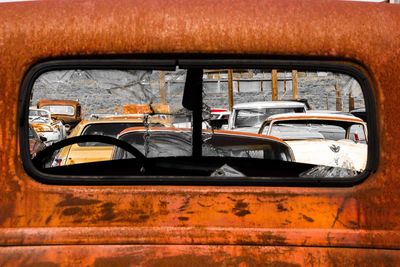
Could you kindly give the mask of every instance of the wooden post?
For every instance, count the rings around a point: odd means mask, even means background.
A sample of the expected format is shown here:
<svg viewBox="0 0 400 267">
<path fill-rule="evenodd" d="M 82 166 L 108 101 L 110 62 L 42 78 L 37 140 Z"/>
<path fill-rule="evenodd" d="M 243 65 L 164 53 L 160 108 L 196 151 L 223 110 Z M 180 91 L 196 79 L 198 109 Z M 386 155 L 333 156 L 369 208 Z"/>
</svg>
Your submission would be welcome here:
<svg viewBox="0 0 400 267">
<path fill-rule="evenodd" d="M 352 92 L 350 89 L 349 96 L 349 112 L 355 109 L 355 103 L 353 95 L 352 97 Z"/>
<path fill-rule="evenodd" d="M 298 74 L 297 70 L 292 70 L 292 98 L 295 100 L 299 99 L 298 90 Z"/>
<path fill-rule="evenodd" d="M 166 104 L 167 103 L 166 98 L 165 80 L 165 73 L 164 71 L 160 71 L 160 81 L 159 79 L 160 86 L 159 90 L 160 94 L 160 100 L 162 104 Z"/>
<path fill-rule="evenodd" d="M 271 78 L 272 86 L 272 101 L 274 101 L 278 100 L 278 95 L 277 78 L 278 78 L 277 75 L 277 70 L 275 69 L 273 70 L 272 71 L 272 80 Z"/>
<path fill-rule="evenodd" d="M 283 97 L 286 96 L 287 88 L 286 73 L 285 75 L 284 84 Z"/>
<path fill-rule="evenodd" d="M 228 95 L 229 107 L 229 111 L 232 111 L 233 109 L 234 102 L 233 99 L 233 71 L 234 70 L 230 69 L 228 71 Z"/>
<path fill-rule="evenodd" d="M 339 86 L 338 82 L 337 80 L 335 85 L 336 97 L 336 110 L 338 111 L 342 111 L 342 103 L 341 94 L 341 90 Z"/>
</svg>

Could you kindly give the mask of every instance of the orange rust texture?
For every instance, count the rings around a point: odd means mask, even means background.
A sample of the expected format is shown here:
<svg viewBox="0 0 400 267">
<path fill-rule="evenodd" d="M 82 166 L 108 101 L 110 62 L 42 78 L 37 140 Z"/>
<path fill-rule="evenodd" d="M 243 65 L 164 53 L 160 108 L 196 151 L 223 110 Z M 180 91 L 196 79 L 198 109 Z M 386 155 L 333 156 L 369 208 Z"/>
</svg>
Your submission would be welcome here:
<svg viewBox="0 0 400 267">
<path fill-rule="evenodd" d="M 53 246 L 31 247 L 11 247 L 0 250 L 0 264 L 5 267 L 24 266 L 44 266 L 48 267 L 63 266 L 89 266 L 102 267 L 117 266 L 121 267 L 130 266 L 169 266 L 173 267 L 236 266 L 250 267 L 261 266 L 286 267 L 313 266 L 395 266 L 400 260 L 400 254 L 389 250 L 364 249 L 354 250 L 346 248 L 318 248 L 284 247 L 236 246 L 200 246 L 196 245 L 180 246 L 140 246 L 136 245 L 118 246 L 80 246 Z M 65 258 L 64 262 L 60 265 L 60 258 Z M 35 254 L 35 258 L 30 256 Z"/>
<path fill-rule="evenodd" d="M 302 263 L 308 253 L 324 264 L 332 259 L 356 261 L 361 258 L 375 260 L 398 261 L 394 253 L 346 249 L 342 250 L 310 248 L 317 246 L 326 247 L 330 246 L 400 248 L 399 175 L 400 149 L 400 107 L 398 97 L 400 89 L 400 6 L 394 5 L 328 1 L 223 1 L 200 0 L 121 1 L 116 4 L 110 1 L 52 1 L 0 4 L 0 114 L 4 114 L 0 122 L 0 245 L 93 244 L 99 243 L 160 244 L 233 244 L 311 246 L 308 250 L 304 248 L 219 248 L 219 253 L 228 253 L 209 259 L 219 263 L 223 259 L 244 257 L 257 263 L 279 261 L 293 253 L 293 263 Z M 22 168 L 19 152 L 17 112 L 21 81 L 26 71 L 37 61 L 56 57 L 131 54 L 155 54 L 169 54 L 180 53 L 203 54 L 239 54 L 315 58 L 352 61 L 363 65 L 373 84 L 376 98 L 380 148 L 380 163 L 378 171 L 361 184 L 348 188 L 246 187 L 134 186 L 66 186 L 44 185 L 33 181 Z M 181 250 L 158 247 L 136 251 L 136 247 L 106 249 L 72 246 L 67 249 L 63 247 L 49 251 L 47 247 L 29 248 L 1 248 L 0 253 L 28 257 L 26 251 L 33 251 L 50 266 L 57 252 L 71 251 L 71 260 L 80 256 L 87 256 L 89 262 L 114 253 L 139 255 L 144 262 L 163 258 L 164 248 L 173 257 L 201 262 L 200 257 L 212 248 L 190 247 Z M 273 253 L 272 261 L 266 259 L 269 252 Z M 115 234 L 123 229 L 127 235 Z M 129 256 L 128 263 L 136 256 Z"/>
<path fill-rule="evenodd" d="M 122 106 L 122 114 L 143 114 L 158 113 L 169 114 L 170 112 L 169 105 L 163 104 L 151 104 L 151 106 L 148 104 L 126 104 Z"/>
</svg>

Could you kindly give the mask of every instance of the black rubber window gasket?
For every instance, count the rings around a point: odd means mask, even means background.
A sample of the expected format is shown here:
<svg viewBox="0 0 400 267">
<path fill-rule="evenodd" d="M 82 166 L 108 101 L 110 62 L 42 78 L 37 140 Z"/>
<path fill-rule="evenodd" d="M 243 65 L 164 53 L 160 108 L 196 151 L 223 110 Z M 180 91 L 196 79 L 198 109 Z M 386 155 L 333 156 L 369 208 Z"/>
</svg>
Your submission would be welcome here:
<svg viewBox="0 0 400 267">
<path fill-rule="evenodd" d="M 344 187 L 353 186 L 360 183 L 377 170 L 379 155 L 379 140 L 376 115 L 376 110 L 374 94 L 371 83 L 364 68 L 357 63 L 328 59 L 309 60 L 305 59 L 296 60 L 286 59 L 282 60 L 255 58 L 218 58 L 197 58 L 191 59 L 186 56 L 171 56 L 164 59 L 154 59 L 154 57 L 134 59 L 71 59 L 51 60 L 36 64 L 28 70 L 23 80 L 20 93 L 19 114 L 20 152 L 24 169 L 33 179 L 45 184 L 70 185 L 126 185 L 130 184 L 141 185 L 151 184 L 158 185 L 213 185 L 228 186 L 232 185 L 249 186 L 293 186 Z M 42 172 L 35 168 L 30 159 L 28 141 L 26 137 L 28 133 L 28 116 L 30 96 L 34 82 L 43 73 L 54 70 L 77 69 L 118 69 L 122 70 L 133 69 L 147 69 L 174 70 L 177 65 L 181 68 L 241 68 L 289 70 L 296 69 L 300 71 L 318 71 L 337 72 L 349 75 L 356 79 L 362 88 L 367 114 L 368 136 L 368 154 L 366 170 L 360 175 L 348 178 L 307 178 L 289 177 L 285 178 L 269 177 L 253 177 L 235 178 L 223 177 L 219 178 L 213 177 L 181 177 L 173 176 L 151 177 L 135 176 L 129 177 L 107 176 L 80 176 L 52 175 Z"/>
</svg>

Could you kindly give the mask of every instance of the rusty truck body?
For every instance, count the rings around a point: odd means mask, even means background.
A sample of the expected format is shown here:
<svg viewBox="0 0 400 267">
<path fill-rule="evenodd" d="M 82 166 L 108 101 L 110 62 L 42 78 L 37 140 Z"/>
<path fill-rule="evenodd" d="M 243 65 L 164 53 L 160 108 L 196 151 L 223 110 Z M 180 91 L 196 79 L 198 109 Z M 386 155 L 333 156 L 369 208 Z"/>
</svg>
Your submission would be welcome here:
<svg viewBox="0 0 400 267">
<path fill-rule="evenodd" d="M 244 1 L 175 0 L 127 1 L 38 1 L 0 4 L 0 112 L 5 115 L 0 121 L 0 265 L 5 266 L 166 266 L 392 266 L 400 265 L 400 214 L 398 206 L 400 199 L 400 140 L 399 136 L 400 88 L 400 5 L 335 1 L 288 0 Z M 55 179 L 42 180 L 40 172 L 31 173 L 26 162 L 23 125 L 29 105 L 20 99 L 30 99 L 28 89 L 37 77 L 34 67 L 50 61 L 52 65 L 47 70 L 57 69 L 57 62 L 80 59 L 94 69 L 98 60 L 111 60 L 107 66 L 116 66 L 125 60 L 138 59 L 155 63 L 159 58 L 186 59 L 201 60 L 228 60 L 245 60 L 247 65 L 260 60 L 282 60 L 307 62 L 314 66 L 324 66 L 323 71 L 336 66 L 346 66 L 363 77 L 360 81 L 368 82 L 368 131 L 369 149 L 367 170 L 363 178 L 349 183 L 336 179 L 297 183 L 295 179 L 252 182 L 215 183 L 209 180 L 164 182 L 163 178 L 149 184 L 145 179 L 131 183 L 66 182 Z"/>
</svg>

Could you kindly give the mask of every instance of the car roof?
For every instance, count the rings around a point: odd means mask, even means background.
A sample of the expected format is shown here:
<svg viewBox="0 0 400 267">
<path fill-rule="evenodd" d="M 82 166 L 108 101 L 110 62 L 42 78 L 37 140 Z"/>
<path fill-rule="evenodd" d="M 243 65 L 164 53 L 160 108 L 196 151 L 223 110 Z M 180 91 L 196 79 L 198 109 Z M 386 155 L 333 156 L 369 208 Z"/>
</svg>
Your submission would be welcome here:
<svg viewBox="0 0 400 267">
<path fill-rule="evenodd" d="M 363 123 L 365 122 L 361 119 L 352 115 L 337 114 L 327 113 L 322 113 L 314 112 L 312 113 L 285 113 L 273 115 L 267 118 L 266 121 L 277 121 L 298 120 L 317 120 L 342 121 L 358 123 Z"/>
<path fill-rule="evenodd" d="M 64 105 L 73 106 L 75 107 L 80 105 L 78 101 L 71 100 L 67 100 L 51 99 L 40 99 L 37 103 L 38 106 L 58 105 Z"/>
<path fill-rule="evenodd" d="M 129 118 L 125 117 L 123 118 L 119 117 L 121 118 L 106 118 L 91 120 L 82 120 L 79 124 L 84 126 L 90 124 L 99 124 L 112 123 L 116 123 L 135 122 L 143 122 L 143 118 L 135 117 L 137 118 Z"/>
<path fill-rule="evenodd" d="M 264 108 L 302 108 L 306 107 L 304 103 L 299 102 L 295 101 L 261 101 L 257 102 L 252 102 L 235 104 L 233 108 L 236 109 L 245 109 Z"/>
<path fill-rule="evenodd" d="M 266 139 L 276 141 L 282 143 L 286 145 L 286 143 L 281 139 L 274 136 L 270 136 L 262 134 L 243 132 L 236 131 L 222 130 L 203 130 L 203 132 L 207 132 L 208 131 L 213 134 L 223 135 L 238 136 L 254 138 Z M 127 128 L 122 131 L 118 134 L 118 138 L 119 137 L 123 135 L 136 132 L 146 131 L 171 132 L 175 132 L 177 133 L 182 132 L 182 133 L 186 132 L 190 132 L 193 130 L 189 128 L 162 127 L 152 127 L 148 129 L 144 127 L 138 126 L 140 127 L 133 127 Z"/>
</svg>

